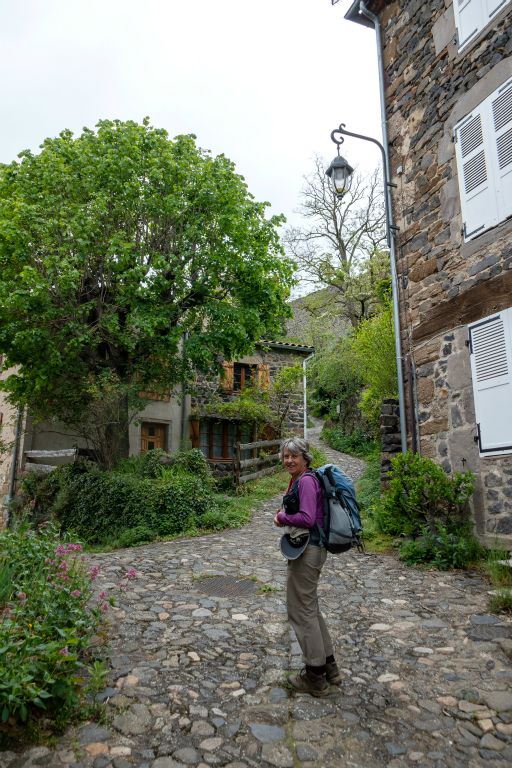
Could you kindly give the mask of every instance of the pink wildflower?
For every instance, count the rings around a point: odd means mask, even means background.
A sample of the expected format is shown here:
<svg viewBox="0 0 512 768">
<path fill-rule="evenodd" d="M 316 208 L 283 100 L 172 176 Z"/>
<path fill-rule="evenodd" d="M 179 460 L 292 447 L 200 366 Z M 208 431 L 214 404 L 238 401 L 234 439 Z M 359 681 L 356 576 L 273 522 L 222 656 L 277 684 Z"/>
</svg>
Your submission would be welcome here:
<svg viewBox="0 0 512 768">
<path fill-rule="evenodd" d="M 70 655 L 67 646 L 66 646 L 59 650 L 59 654 L 65 657 L 66 657 Z"/>
<path fill-rule="evenodd" d="M 107 602 L 103 602 L 100 607 L 103 612 L 106 612 L 108 609 L 108 604 Z"/>
<path fill-rule="evenodd" d="M 106 591 L 101 591 L 99 595 L 99 600 L 102 601 L 106 600 L 108 595 Z"/>
<path fill-rule="evenodd" d="M 72 597 L 76 597 L 77 598 L 81 596 L 81 591 L 77 589 L 73 591 L 72 590 L 71 595 Z"/>
<path fill-rule="evenodd" d="M 19 592 L 17 595 L 18 600 L 22 603 L 23 603 L 27 600 L 27 596 L 26 593 L 22 592 Z"/>
<path fill-rule="evenodd" d="M 124 578 L 132 580 L 130 579 L 132 579 L 136 578 L 137 574 L 136 570 L 132 567 L 125 573 Z"/>
<path fill-rule="evenodd" d="M 65 572 L 67 572 L 69 568 L 67 561 L 63 560 L 62 560 L 59 565 L 59 569 Z"/>
<path fill-rule="evenodd" d="M 60 555 L 62 555 L 66 553 L 66 549 L 64 545 L 60 544 L 55 549 L 55 554 Z"/>
</svg>

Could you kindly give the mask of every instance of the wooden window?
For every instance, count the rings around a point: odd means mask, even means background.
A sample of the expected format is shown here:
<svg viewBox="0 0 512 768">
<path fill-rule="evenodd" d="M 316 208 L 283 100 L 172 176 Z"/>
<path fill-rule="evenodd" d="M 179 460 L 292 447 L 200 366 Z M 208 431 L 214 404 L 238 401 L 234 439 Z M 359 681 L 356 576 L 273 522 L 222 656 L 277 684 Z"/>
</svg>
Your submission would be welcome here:
<svg viewBox="0 0 512 768">
<path fill-rule="evenodd" d="M 166 449 L 167 425 L 159 423 L 149 422 L 143 422 L 141 426 L 141 437 L 140 452 L 144 453 L 150 450 L 157 449 Z"/>
<path fill-rule="evenodd" d="M 512 215 L 512 79 L 495 91 L 467 116 L 455 126 L 454 133 L 463 225 L 464 240 L 468 241 Z"/>
<path fill-rule="evenodd" d="M 458 36 L 458 49 L 461 50 L 473 40 L 496 16 L 500 10 L 508 4 L 511 0 L 454 0 L 453 4 L 455 20 Z"/>
<path fill-rule="evenodd" d="M 510 405 L 512 401 L 512 308 L 468 325 L 469 332 L 471 367 L 480 456 L 512 453 L 512 409 Z"/>
<path fill-rule="evenodd" d="M 255 382 L 259 366 L 242 363 L 234 363 L 233 386 L 233 391 L 242 391 L 244 387 L 249 386 Z"/>
<path fill-rule="evenodd" d="M 236 455 L 236 442 L 252 442 L 254 434 L 254 425 L 246 423 L 231 422 L 227 420 L 217 420 L 209 419 L 201 421 L 199 429 L 199 435 L 198 446 L 206 458 L 217 461 L 233 461 Z M 247 458 L 246 455 L 241 458 Z"/>
</svg>

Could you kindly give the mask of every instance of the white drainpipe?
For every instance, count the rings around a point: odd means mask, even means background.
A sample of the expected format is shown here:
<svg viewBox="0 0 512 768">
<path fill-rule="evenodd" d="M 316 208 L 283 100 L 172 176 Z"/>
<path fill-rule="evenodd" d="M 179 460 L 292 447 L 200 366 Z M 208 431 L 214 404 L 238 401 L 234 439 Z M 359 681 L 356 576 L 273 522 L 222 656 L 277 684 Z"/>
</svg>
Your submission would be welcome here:
<svg viewBox="0 0 512 768">
<path fill-rule="evenodd" d="M 307 380 L 307 363 L 314 357 L 314 353 L 313 353 L 307 357 L 303 360 L 303 402 L 304 424 L 303 428 L 304 436 L 304 440 L 307 440 Z"/>
</svg>

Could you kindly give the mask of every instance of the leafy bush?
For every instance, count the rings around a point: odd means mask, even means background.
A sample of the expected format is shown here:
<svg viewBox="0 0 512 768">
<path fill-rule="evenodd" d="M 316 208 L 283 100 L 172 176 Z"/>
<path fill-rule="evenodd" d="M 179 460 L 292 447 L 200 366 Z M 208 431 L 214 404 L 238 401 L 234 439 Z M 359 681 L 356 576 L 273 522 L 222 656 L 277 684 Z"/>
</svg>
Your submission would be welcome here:
<svg viewBox="0 0 512 768">
<path fill-rule="evenodd" d="M 469 528 L 458 533 L 449 533 L 444 525 L 438 524 L 438 532 L 434 533 L 425 527 L 422 534 L 418 539 L 404 543 L 399 547 L 400 558 L 410 565 L 423 564 L 431 564 L 440 570 L 463 569 L 479 561 L 483 553 L 483 549 L 479 542 L 471 533 Z"/>
<path fill-rule="evenodd" d="M 61 541 L 54 526 L 34 531 L 24 525 L 15 530 L 0 533 L 0 571 L 3 575 L 0 605 L 0 718 L 4 723 L 12 716 L 26 722 L 34 707 L 44 709 L 76 703 L 85 668 L 84 655 L 101 620 L 102 609 L 106 608 L 105 595 L 101 595 L 99 602 L 92 600 L 92 582 L 97 574 L 95 569 L 88 572 L 80 554 L 82 547 L 79 543 Z M 6 574 L 10 580 L 10 586 L 6 589 Z"/>
<path fill-rule="evenodd" d="M 44 507 L 45 514 L 58 520 L 63 531 L 72 531 L 88 544 L 111 544 L 126 546 L 191 532 L 204 527 L 203 518 L 206 514 L 215 512 L 217 508 L 212 490 L 213 482 L 208 465 L 200 451 L 193 450 L 169 456 L 157 451 L 150 451 L 137 459 L 124 461 L 117 472 L 104 472 L 93 466 L 80 464 L 57 470 L 47 478 L 26 478 L 23 487 L 25 502 L 31 511 L 38 510 L 38 518 L 42 515 L 40 509 Z M 168 459 L 167 465 L 160 464 L 163 456 Z"/>
<path fill-rule="evenodd" d="M 425 528 L 434 534 L 440 534 L 443 525 L 448 533 L 460 534 L 468 528 L 468 514 L 467 503 L 474 490 L 474 476 L 471 472 L 457 473 L 451 479 L 433 460 L 408 452 L 392 458 L 389 487 L 383 494 L 375 509 L 375 519 L 377 526 L 382 532 L 394 535 L 406 535 L 414 538 L 424 534 Z"/>
<path fill-rule="evenodd" d="M 375 452 L 377 446 L 375 442 L 364 429 L 360 425 L 349 434 L 345 434 L 339 427 L 324 427 L 322 434 L 322 438 L 326 441 L 329 446 L 335 450 L 357 456 L 365 457 Z"/>
</svg>

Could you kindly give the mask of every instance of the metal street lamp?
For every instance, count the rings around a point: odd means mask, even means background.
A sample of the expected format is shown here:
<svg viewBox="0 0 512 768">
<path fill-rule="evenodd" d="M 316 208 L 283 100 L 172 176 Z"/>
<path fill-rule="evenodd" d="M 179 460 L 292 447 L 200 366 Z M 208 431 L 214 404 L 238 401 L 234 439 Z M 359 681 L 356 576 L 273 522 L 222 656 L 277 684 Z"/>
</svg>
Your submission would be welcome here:
<svg viewBox="0 0 512 768">
<path fill-rule="evenodd" d="M 381 152 L 385 192 L 384 196 L 385 204 L 386 239 L 390 254 L 390 260 L 393 306 L 393 317 L 395 341 L 395 348 L 397 371 L 400 419 L 401 447 L 403 454 L 407 451 L 406 427 L 405 418 L 405 398 L 404 393 L 399 311 L 395 245 L 394 237 L 399 228 L 394 226 L 391 201 L 391 187 L 397 186 L 389 181 L 388 160 L 384 146 L 374 138 L 359 134 L 347 130 L 342 122 L 339 127 L 331 132 L 331 139 L 337 145 L 338 157 L 334 159 L 326 173 L 332 179 L 335 195 L 340 196 L 346 191 L 348 178 L 353 171 L 345 159 L 340 156 L 339 152 L 340 146 L 344 141 L 344 135 L 370 142 L 378 146 Z M 338 159 L 343 162 L 345 177 L 343 191 L 339 191 L 335 178 L 335 164 Z M 343 182 L 338 182 L 341 190 Z M 340 165 L 340 174 L 343 172 Z"/>
<path fill-rule="evenodd" d="M 326 174 L 331 180 L 335 193 L 338 197 L 342 197 L 347 192 L 349 179 L 354 170 L 339 152 L 339 143 L 338 146 L 338 153 L 331 163 L 329 167 L 326 171 Z"/>
</svg>

